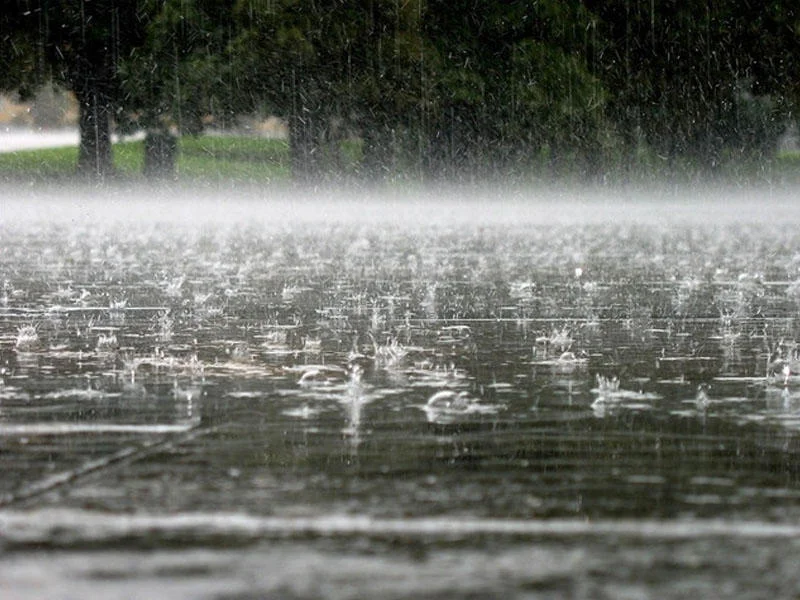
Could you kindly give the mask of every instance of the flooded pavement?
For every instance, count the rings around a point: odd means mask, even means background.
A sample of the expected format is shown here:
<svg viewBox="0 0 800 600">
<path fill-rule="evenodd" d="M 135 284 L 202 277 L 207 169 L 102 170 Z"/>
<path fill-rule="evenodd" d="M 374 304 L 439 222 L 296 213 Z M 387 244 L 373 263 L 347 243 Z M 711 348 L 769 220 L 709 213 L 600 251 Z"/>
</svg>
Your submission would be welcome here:
<svg viewBox="0 0 800 600">
<path fill-rule="evenodd" d="M 581 598 L 796 597 L 800 592 L 795 566 L 800 558 L 800 347 L 800 235 L 793 209 L 775 205 L 755 219 L 724 204 L 698 204 L 698 210 L 722 218 L 702 221 L 681 202 L 619 216 L 604 203 L 555 211 L 548 204 L 446 205 L 394 204 L 346 211 L 341 204 L 276 205 L 266 214 L 252 204 L 223 206 L 218 218 L 190 219 L 191 204 L 150 210 L 113 197 L 116 213 L 103 213 L 96 204 L 61 204 L 44 214 L 20 203 L 0 225 L 0 465 L 0 592 L 3 597 L 404 598 L 486 597 Z M 200 203 L 199 214 L 213 213 L 213 205 Z"/>
</svg>

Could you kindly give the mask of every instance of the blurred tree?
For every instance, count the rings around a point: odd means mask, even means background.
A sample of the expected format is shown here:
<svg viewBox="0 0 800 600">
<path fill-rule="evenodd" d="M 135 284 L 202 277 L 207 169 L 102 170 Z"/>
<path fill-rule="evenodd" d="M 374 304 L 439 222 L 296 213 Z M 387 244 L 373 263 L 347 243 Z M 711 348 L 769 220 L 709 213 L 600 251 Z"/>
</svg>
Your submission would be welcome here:
<svg viewBox="0 0 800 600">
<path fill-rule="evenodd" d="M 227 100 L 236 112 L 263 110 L 284 117 L 288 122 L 292 171 L 295 178 L 299 180 L 314 178 L 321 173 L 326 127 L 336 109 L 337 97 L 330 85 L 334 74 L 339 78 L 343 75 L 323 52 L 323 31 L 327 32 L 329 25 L 326 16 L 335 2 L 325 1 L 306 4 L 292 0 L 240 0 L 236 6 L 235 14 L 239 27 L 237 36 L 231 49 L 233 86 Z"/>
<path fill-rule="evenodd" d="M 79 170 L 101 178 L 111 170 L 110 117 L 124 130 L 143 128 L 148 132 L 146 168 L 172 173 L 176 133 L 198 133 L 209 119 L 224 123 L 245 112 L 280 115 L 288 121 L 293 173 L 297 179 L 313 180 L 342 169 L 342 139 L 358 135 L 363 145 L 362 176 L 381 179 L 403 166 L 434 176 L 479 178 L 496 173 L 525 173 L 544 163 L 553 171 L 599 175 L 607 158 L 621 145 L 623 163 L 632 162 L 641 149 L 671 165 L 687 159 L 708 169 L 725 160 L 767 155 L 800 100 L 800 11 L 790 0 L 773 0 L 766 5 L 736 0 L 537 0 L 314 0 L 7 0 L 0 16 L 0 88 L 29 93 L 49 78 L 64 83 L 79 99 L 81 135 Z"/>
<path fill-rule="evenodd" d="M 777 148 L 777 138 L 786 130 L 788 123 L 796 121 L 800 105 L 800 5 L 789 0 L 777 0 L 764 4 L 752 2 L 735 4 L 730 0 L 733 5 L 729 10 L 736 20 L 735 34 L 730 41 L 731 54 L 741 58 L 735 63 L 736 73 L 735 105 L 730 120 L 730 129 L 734 135 L 728 140 L 736 158 L 741 155 L 772 156 Z"/>
<path fill-rule="evenodd" d="M 227 109 L 228 83 L 224 78 L 228 70 L 225 61 L 231 59 L 227 47 L 231 40 L 233 0 L 147 0 L 139 3 L 138 20 L 145 34 L 140 44 L 120 62 L 118 73 L 122 92 L 122 99 L 117 116 L 122 131 L 144 130 L 146 134 L 144 167 L 146 176 L 174 177 L 177 147 L 176 134 L 199 134 L 210 121 L 224 122 L 232 116 Z"/>
<path fill-rule="evenodd" d="M 800 33 L 796 4 L 787 0 L 776 0 L 767 4 L 729 0 L 667 0 L 645 3 L 628 0 L 587 0 L 587 6 L 599 17 L 602 60 L 593 62 L 594 72 L 611 92 L 608 115 L 616 123 L 628 149 L 628 162 L 635 163 L 634 155 L 643 145 L 671 166 L 682 159 L 702 170 L 714 169 L 725 159 L 768 155 L 793 109 L 789 91 L 800 74 L 797 67 Z"/>
<path fill-rule="evenodd" d="M 365 170 L 374 174 L 385 168 L 388 160 L 391 115 L 413 104 L 414 89 L 400 84 L 412 75 L 408 64 L 399 64 L 415 52 L 413 39 L 406 29 L 414 26 L 416 0 L 403 4 L 394 0 L 322 0 L 311 4 L 291 0 L 239 0 L 236 15 L 241 28 L 233 52 L 235 90 L 248 90 L 239 97 L 239 107 L 264 108 L 285 118 L 288 122 L 293 175 L 299 180 L 311 180 L 340 169 L 342 139 L 352 133 L 359 133 L 364 141 Z"/>
<path fill-rule="evenodd" d="M 43 60 L 44 56 L 39 47 L 39 30 L 43 25 L 40 20 L 36 21 L 31 18 L 32 1 L 27 0 L 8 0 L 3 3 L 3 9 L 0 13 L 0 90 L 17 92 L 26 99 L 31 97 L 46 75 Z"/>
<path fill-rule="evenodd" d="M 28 95 L 47 80 L 59 82 L 75 94 L 79 105 L 80 146 L 77 172 L 93 178 L 103 178 L 113 171 L 110 122 L 120 90 L 117 76 L 119 61 L 140 41 L 142 34 L 135 2 L 123 0 L 12 0 L 4 3 L 0 24 L 3 41 L 0 57 L 3 61 L 0 83 L 4 89 L 16 89 Z"/>
<path fill-rule="evenodd" d="M 232 57 L 236 90 L 248 90 L 240 107 L 265 105 L 288 120 L 293 170 L 298 179 L 313 178 L 335 166 L 342 134 L 356 132 L 363 142 L 362 176 L 384 178 L 397 162 L 419 167 L 430 176 L 475 176 L 521 162 L 545 148 L 554 156 L 571 142 L 579 151 L 596 152 L 603 112 L 603 94 L 598 80 L 587 70 L 582 53 L 590 17 L 578 2 L 522 2 L 470 1 L 326 0 L 310 4 L 287 0 L 239 0 L 236 17 L 241 28 Z"/>
<path fill-rule="evenodd" d="M 422 131 L 431 108 L 430 101 L 433 91 L 433 68 L 436 52 L 430 41 L 424 38 L 424 3 L 419 0 L 369 0 L 360 4 L 361 18 L 350 21 L 359 25 L 348 33 L 345 59 L 348 66 L 348 76 L 343 88 L 351 106 L 352 127 L 363 140 L 362 176 L 370 180 L 381 180 L 394 175 L 401 170 L 418 168 L 421 154 L 424 148 Z"/>
<path fill-rule="evenodd" d="M 604 114 L 605 90 L 588 68 L 589 44 L 594 33 L 594 19 L 579 1 L 544 0 L 534 3 L 520 1 L 460 0 L 455 3 L 431 0 L 427 4 L 424 35 L 436 45 L 435 106 L 431 119 L 427 163 L 431 174 L 443 173 L 448 176 L 486 176 L 494 173 L 525 172 L 544 158 L 553 170 L 560 170 L 568 160 L 571 171 L 591 174 L 598 169 L 600 142 L 608 127 Z"/>
</svg>

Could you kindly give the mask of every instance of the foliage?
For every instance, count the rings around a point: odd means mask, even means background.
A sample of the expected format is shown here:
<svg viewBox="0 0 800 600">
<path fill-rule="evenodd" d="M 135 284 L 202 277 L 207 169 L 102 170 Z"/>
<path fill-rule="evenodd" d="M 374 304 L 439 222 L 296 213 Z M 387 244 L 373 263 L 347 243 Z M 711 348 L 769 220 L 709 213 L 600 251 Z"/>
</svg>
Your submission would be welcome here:
<svg viewBox="0 0 800 600">
<path fill-rule="evenodd" d="M 120 63 L 140 41 L 143 34 L 135 3 L 122 0 L 14 0 L 9 7 L 6 2 L 1 18 L 3 45 L 0 85 L 3 89 L 18 89 L 27 94 L 50 79 L 74 92 L 79 104 L 81 139 L 78 161 L 78 171 L 90 177 L 103 178 L 112 172 L 110 121 L 115 104 L 120 98 L 120 88 L 117 74 Z"/>
<path fill-rule="evenodd" d="M 714 169 L 726 159 L 749 154 L 771 156 L 775 142 L 791 117 L 794 101 L 789 89 L 798 76 L 796 61 L 785 59 L 800 50 L 800 16 L 791 2 L 771 2 L 768 11 L 760 4 L 727 1 L 710 3 L 703 0 L 632 3 L 627 0 L 612 0 L 607 2 L 590 2 L 589 7 L 599 18 L 600 57 L 593 66 L 613 96 L 611 115 L 632 150 L 644 143 L 670 163 L 683 156 L 692 158 L 699 167 Z"/>
<path fill-rule="evenodd" d="M 31 97 L 35 89 L 44 80 L 37 50 L 37 27 L 33 26 L 33 21 L 25 17 L 25 13 L 30 10 L 30 2 L 23 0 L 6 0 L 3 5 L 3 9 L 0 13 L 0 89 L 18 91 L 23 98 Z"/>
<path fill-rule="evenodd" d="M 225 0 L 150 0 L 141 4 L 139 18 L 146 33 L 141 45 L 120 66 L 119 77 L 124 93 L 124 101 L 120 103 L 118 118 L 121 122 L 124 130 L 175 130 L 181 133 L 198 134 L 204 127 L 204 120 L 215 117 L 221 108 L 220 91 L 226 84 L 221 63 L 224 57 L 230 29 L 229 14 L 233 3 Z"/>
<path fill-rule="evenodd" d="M 82 99 L 82 130 L 105 133 L 104 123 L 112 113 L 119 129 L 197 134 L 210 124 L 227 127 L 243 114 L 278 115 L 288 122 L 290 162 L 294 178 L 313 180 L 346 175 L 357 157 L 359 177 L 385 179 L 406 172 L 420 177 L 479 178 L 490 176 L 529 176 L 534 170 L 599 178 L 617 166 L 663 163 L 666 169 L 684 170 L 687 162 L 700 172 L 716 172 L 725 164 L 774 157 L 778 137 L 796 115 L 800 96 L 800 11 L 789 0 L 775 0 L 766 6 L 732 1 L 541 0 L 537 2 L 482 0 L 316 0 L 150 0 L 134 3 L 117 0 L 12 0 L 0 16 L 0 88 L 26 93 L 50 78 L 64 83 Z M 91 151 L 92 139 L 87 133 L 81 143 Z"/>
<path fill-rule="evenodd" d="M 451 3 L 429 2 L 425 36 L 436 41 L 436 89 L 429 148 L 435 173 L 439 169 L 435 163 L 440 160 L 450 175 L 477 174 L 485 176 L 496 170 L 504 173 L 528 169 L 531 156 L 550 155 L 554 167 L 569 149 L 587 158 L 596 155 L 607 126 L 603 113 L 605 94 L 600 81 L 588 70 L 585 50 L 587 31 L 592 31 L 594 21 L 579 2 L 544 1 L 535 3 L 459 2 L 455 10 L 450 10 Z"/>
</svg>

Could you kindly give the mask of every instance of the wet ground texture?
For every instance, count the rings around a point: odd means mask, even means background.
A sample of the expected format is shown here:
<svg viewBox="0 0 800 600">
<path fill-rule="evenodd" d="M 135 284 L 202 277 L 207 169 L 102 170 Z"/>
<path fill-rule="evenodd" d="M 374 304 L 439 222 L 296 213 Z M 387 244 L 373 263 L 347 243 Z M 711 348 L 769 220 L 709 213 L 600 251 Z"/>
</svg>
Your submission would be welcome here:
<svg viewBox="0 0 800 600">
<path fill-rule="evenodd" d="M 105 224 L 3 223 L 0 234 L 0 593 L 3 597 L 404 598 L 767 598 L 800 596 L 800 520 L 800 232 L 788 223 L 434 225 L 283 223 L 182 225 L 137 221 Z"/>
</svg>

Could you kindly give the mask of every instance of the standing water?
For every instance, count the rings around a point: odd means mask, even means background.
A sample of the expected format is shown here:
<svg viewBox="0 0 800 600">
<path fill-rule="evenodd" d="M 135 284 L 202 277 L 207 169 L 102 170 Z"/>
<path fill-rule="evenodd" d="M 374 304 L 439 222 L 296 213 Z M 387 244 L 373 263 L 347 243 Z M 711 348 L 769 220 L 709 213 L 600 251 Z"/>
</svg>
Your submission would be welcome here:
<svg viewBox="0 0 800 600">
<path fill-rule="evenodd" d="M 743 199 L 672 197 L 646 203 L 570 197 L 413 201 L 401 198 L 246 199 L 222 204 L 209 193 L 190 202 L 153 203 L 122 192 L 95 193 L 79 201 L 20 194 L 0 216 L 0 595 L 4 597 L 280 598 L 774 598 L 800 595 L 800 345 L 800 210 L 766 193 Z"/>
</svg>

